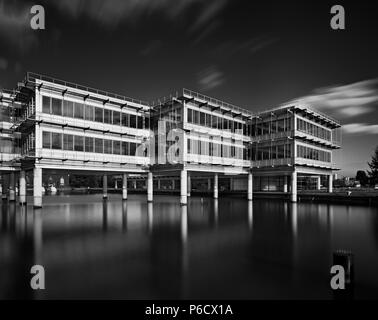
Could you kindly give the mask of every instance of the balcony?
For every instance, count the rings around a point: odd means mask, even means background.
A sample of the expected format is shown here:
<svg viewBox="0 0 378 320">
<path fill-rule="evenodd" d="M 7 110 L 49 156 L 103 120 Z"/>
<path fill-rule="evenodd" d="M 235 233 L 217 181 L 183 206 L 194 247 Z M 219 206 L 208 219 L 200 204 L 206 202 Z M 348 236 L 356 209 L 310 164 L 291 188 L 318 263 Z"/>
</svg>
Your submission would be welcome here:
<svg viewBox="0 0 378 320">
<path fill-rule="evenodd" d="M 252 166 L 252 168 L 262 168 L 286 166 L 292 166 L 294 161 L 293 162 L 293 158 L 286 158 L 284 159 L 273 159 L 261 160 L 253 161 L 251 162 Z"/>
</svg>

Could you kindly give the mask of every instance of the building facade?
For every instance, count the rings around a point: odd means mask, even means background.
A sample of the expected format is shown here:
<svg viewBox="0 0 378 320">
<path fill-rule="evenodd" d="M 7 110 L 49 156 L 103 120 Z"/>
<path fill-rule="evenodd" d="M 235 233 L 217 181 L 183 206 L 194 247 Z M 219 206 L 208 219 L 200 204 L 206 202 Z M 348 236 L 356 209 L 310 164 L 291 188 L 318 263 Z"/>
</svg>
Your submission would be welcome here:
<svg viewBox="0 0 378 320">
<path fill-rule="evenodd" d="M 150 103 L 28 72 L 25 79 L 12 91 L 2 91 L 0 105 L 1 109 L 0 128 L 1 150 L 2 194 L 8 193 L 11 201 L 15 200 L 15 185 L 18 184 L 21 204 L 26 201 L 26 180 L 28 176 L 33 182 L 34 207 L 42 207 L 42 170 L 54 170 L 103 176 L 103 194 L 107 198 L 107 175 L 121 175 L 123 199 L 127 199 L 127 179 L 146 177 L 148 201 L 153 201 L 153 188 L 159 185 L 162 178 L 171 177 L 180 191 L 181 204 L 186 204 L 191 191 L 191 179 L 207 179 L 214 198 L 218 198 L 219 179 L 230 179 L 230 189 L 247 191 L 247 198 L 251 201 L 254 193 L 288 194 L 293 202 L 297 200 L 297 190 L 313 184 L 317 190 L 326 185 L 328 192 L 332 192 L 332 172 L 337 169 L 333 164 L 332 152 L 340 147 L 340 124 L 331 118 L 307 107 L 293 104 L 258 113 L 252 112 L 210 97 L 185 89 L 157 102 Z"/>
</svg>

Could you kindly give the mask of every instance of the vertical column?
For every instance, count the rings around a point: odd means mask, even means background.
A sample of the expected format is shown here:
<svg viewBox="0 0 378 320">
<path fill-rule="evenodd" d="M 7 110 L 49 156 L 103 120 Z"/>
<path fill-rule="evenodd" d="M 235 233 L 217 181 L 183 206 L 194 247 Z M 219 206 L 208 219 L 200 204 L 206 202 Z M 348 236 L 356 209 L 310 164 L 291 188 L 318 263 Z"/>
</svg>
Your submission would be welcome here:
<svg viewBox="0 0 378 320">
<path fill-rule="evenodd" d="M 190 174 L 188 174 L 187 183 L 187 196 L 190 197 L 191 195 L 191 178 Z"/>
<path fill-rule="evenodd" d="M 107 176 L 105 173 L 103 176 L 103 199 L 107 199 L 108 197 L 108 188 L 107 183 L 108 181 Z"/>
<path fill-rule="evenodd" d="M 291 175 L 291 202 L 297 202 L 297 172 L 294 170 Z"/>
<path fill-rule="evenodd" d="M 208 189 L 210 192 L 211 188 L 211 178 L 208 178 Z"/>
<path fill-rule="evenodd" d="M 284 175 L 283 190 L 284 193 L 287 193 L 288 191 L 288 176 L 286 175 Z"/>
<path fill-rule="evenodd" d="M 0 198 L 2 198 L 3 190 L 3 177 L 4 176 L 0 175 Z"/>
<path fill-rule="evenodd" d="M 33 179 L 33 196 L 34 208 L 42 208 L 42 168 L 35 167 L 33 171 L 34 178 Z"/>
<path fill-rule="evenodd" d="M 247 190 L 248 188 L 247 193 L 248 191 L 247 197 L 249 201 L 252 201 L 253 199 L 253 176 L 251 172 L 249 172 L 248 175 L 248 183 Z"/>
<path fill-rule="evenodd" d="M 333 176 L 332 174 L 328 176 L 328 192 L 331 193 L 333 192 Z"/>
<path fill-rule="evenodd" d="M 314 178 L 316 178 L 316 190 L 320 190 L 321 188 L 321 178 L 322 177 L 318 176 Z"/>
<path fill-rule="evenodd" d="M 187 178 L 188 180 L 187 170 L 183 169 L 180 174 L 181 178 L 180 185 L 180 204 L 183 205 L 187 205 Z"/>
<path fill-rule="evenodd" d="M 234 181 L 234 180 L 231 176 L 230 181 L 230 191 L 233 191 Z"/>
<path fill-rule="evenodd" d="M 9 201 L 15 201 L 15 173 L 13 172 L 11 172 L 10 175 L 9 193 Z"/>
<path fill-rule="evenodd" d="M 172 179 L 172 190 L 175 190 L 175 179 Z"/>
<path fill-rule="evenodd" d="M 160 177 L 157 181 L 157 189 L 160 190 L 161 188 L 161 182 Z"/>
<path fill-rule="evenodd" d="M 150 172 L 148 173 L 147 184 L 147 200 L 148 202 L 152 202 L 153 200 L 153 176 L 152 172 Z"/>
<path fill-rule="evenodd" d="M 218 174 L 215 174 L 214 177 L 214 189 L 213 187 L 214 193 L 214 199 L 218 199 Z"/>
<path fill-rule="evenodd" d="M 20 171 L 19 182 L 19 202 L 21 205 L 26 203 L 26 182 L 25 171 Z"/>
<path fill-rule="evenodd" d="M 125 173 L 123 174 L 122 187 L 122 198 L 123 200 L 127 200 L 127 174 Z"/>
</svg>

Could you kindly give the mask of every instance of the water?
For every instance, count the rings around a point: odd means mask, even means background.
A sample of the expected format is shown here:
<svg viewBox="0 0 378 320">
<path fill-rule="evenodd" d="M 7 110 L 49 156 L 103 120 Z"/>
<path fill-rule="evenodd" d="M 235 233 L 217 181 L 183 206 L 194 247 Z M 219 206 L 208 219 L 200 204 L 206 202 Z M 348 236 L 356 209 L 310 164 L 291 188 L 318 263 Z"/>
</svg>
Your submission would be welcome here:
<svg viewBox="0 0 378 320">
<path fill-rule="evenodd" d="M 350 249 L 354 252 L 355 278 L 355 298 L 378 298 L 378 208 L 302 203 L 295 205 L 278 201 L 257 200 L 252 203 L 242 199 L 222 198 L 217 201 L 209 198 L 190 197 L 188 207 L 180 207 L 178 196 L 155 196 L 153 204 L 147 204 L 145 195 L 129 195 L 129 200 L 123 203 L 119 195 L 110 195 L 110 200 L 104 203 L 99 195 L 45 196 L 43 209 L 34 211 L 32 206 L 23 207 L 3 203 L 0 220 L 0 298 L 64 299 L 90 298 L 137 299 L 183 299 L 187 298 L 242 299 L 333 299 L 329 284 L 329 275 L 333 251 L 339 249 Z M 35 264 L 44 265 L 46 274 L 46 289 L 42 291 L 31 291 L 29 283 L 31 278 L 30 267 Z"/>
</svg>

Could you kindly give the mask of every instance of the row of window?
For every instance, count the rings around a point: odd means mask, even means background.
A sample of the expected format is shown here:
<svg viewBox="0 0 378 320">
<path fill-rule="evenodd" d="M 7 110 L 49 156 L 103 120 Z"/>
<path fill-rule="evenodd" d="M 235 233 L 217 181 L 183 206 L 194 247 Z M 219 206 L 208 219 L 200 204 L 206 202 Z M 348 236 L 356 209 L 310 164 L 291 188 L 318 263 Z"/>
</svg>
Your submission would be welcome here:
<svg viewBox="0 0 378 320">
<path fill-rule="evenodd" d="M 243 146 L 229 145 L 191 139 L 188 139 L 187 144 L 187 152 L 191 154 L 219 157 L 228 158 L 233 158 L 243 160 L 247 160 L 249 156 L 248 149 L 241 147 Z"/>
<path fill-rule="evenodd" d="M 308 122 L 302 119 L 297 119 L 297 130 L 298 130 L 316 137 L 330 141 L 331 141 L 331 131 L 322 127 Z"/>
<path fill-rule="evenodd" d="M 275 145 L 267 145 L 253 144 L 252 147 L 252 161 L 272 160 L 277 159 L 287 159 L 292 157 L 292 145 L 289 143 L 285 144 Z"/>
<path fill-rule="evenodd" d="M 268 134 L 272 134 L 280 132 L 286 132 L 292 130 L 292 118 L 272 119 L 266 119 L 262 120 L 258 118 L 253 119 L 251 123 L 243 123 L 223 118 L 218 116 L 195 110 L 188 108 L 187 122 L 215 129 L 224 130 L 228 130 L 234 133 L 239 133 L 248 136 L 258 136 Z"/>
<path fill-rule="evenodd" d="M 315 160 L 325 162 L 331 162 L 331 152 L 324 151 L 307 147 L 298 144 L 297 149 L 297 157 L 307 159 Z"/>
<path fill-rule="evenodd" d="M 246 124 L 239 122 L 223 118 L 210 114 L 202 112 L 188 108 L 187 111 L 187 122 L 215 129 L 224 130 L 229 130 L 234 133 L 237 132 L 242 133 L 246 135 L 247 131 Z"/>
<path fill-rule="evenodd" d="M 149 118 L 147 117 L 116 111 L 84 104 L 50 97 L 46 96 L 42 96 L 42 109 L 43 113 L 51 114 L 61 116 L 98 122 L 107 124 L 120 125 L 133 128 L 144 129 L 149 129 Z"/>
<path fill-rule="evenodd" d="M 119 155 L 126 155 L 135 156 L 137 147 L 139 144 L 132 142 L 113 140 L 81 136 L 77 135 L 65 134 L 60 133 L 43 131 L 43 148 L 50 149 L 60 150 L 77 151 L 83 151 L 93 153 L 99 153 Z"/>
</svg>

